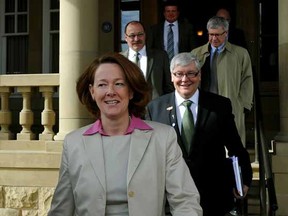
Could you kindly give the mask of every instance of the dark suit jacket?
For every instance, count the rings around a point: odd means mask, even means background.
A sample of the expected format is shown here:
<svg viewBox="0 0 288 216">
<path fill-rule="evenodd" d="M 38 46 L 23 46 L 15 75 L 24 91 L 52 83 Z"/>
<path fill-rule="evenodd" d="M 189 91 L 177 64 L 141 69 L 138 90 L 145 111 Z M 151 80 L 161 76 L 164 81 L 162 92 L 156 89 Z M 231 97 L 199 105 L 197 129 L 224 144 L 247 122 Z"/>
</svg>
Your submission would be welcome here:
<svg viewBox="0 0 288 216">
<path fill-rule="evenodd" d="M 150 49 L 146 49 L 147 57 L 148 58 L 147 63 L 147 70 L 146 79 L 152 90 L 152 99 L 156 98 L 164 94 L 170 93 L 170 92 L 174 91 L 174 87 L 171 80 L 171 75 L 169 65 L 169 59 L 167 54 L 165 51 Z M 124 51 L 120 53 L 127 58 L 128 58 L 128 54 L 129 50 Z"/>
<path fill-rule="evenodd" d="M 232 188 L 235 184 L 231 162 L 231 160 L 226 158 L 225 147 L 226 147 L 230 156 L 234 155 L 239 157 L 239 162 L 242 168 L 243 182 L 245 185 L 250 186 L 252 179 L 252 170 L 248 152 L 243 146 L 237 131 L 232 110 L 231 103 L 229 99 L 212 93 L 206 92 L 200 90 L 197 121 L 195 127 L 195 133 L 191 144 L 192 148 L 190 153 L 187 153 L 182 143 L 180 134 L 177 122 L 177 118 L 175 104 L 175 94 L 171 93 L 158 98 L 150 102 L 147 107 L 147 119 L 149 119 L 173 126 L 177 133 L 178 137 L 178 142 L 183 152 L 183 156 L 189 168 L 200 194 L 204 216 L 220 216 L 229 211 L 233 208 L 233 199 Z"/>
<path fill-rule="evenodd" d="M 189 52 L 193 49 L 197 47 L 196 44 L 196 37 L 192 24 L 191 24 L 186 21 L 182 21 L 178 20 L 179 32 L 179 53 L 182 52 Z M 147 41 L 147 47 L 152 48 L 158 49 L 165 50 L 164 41 L 163 34 L 164 36 L 164 22 L 161 22 L 161 23 L 153 25 L 148 32 Z"/>
<path fill-rule="evenodd" d="M 229 26 L 228 41 L 233 44 L 241 46 L 247 49 L 247 43 L 245 38 L 245 34 L 243 30 L 235 27 Z"/>
</svg>

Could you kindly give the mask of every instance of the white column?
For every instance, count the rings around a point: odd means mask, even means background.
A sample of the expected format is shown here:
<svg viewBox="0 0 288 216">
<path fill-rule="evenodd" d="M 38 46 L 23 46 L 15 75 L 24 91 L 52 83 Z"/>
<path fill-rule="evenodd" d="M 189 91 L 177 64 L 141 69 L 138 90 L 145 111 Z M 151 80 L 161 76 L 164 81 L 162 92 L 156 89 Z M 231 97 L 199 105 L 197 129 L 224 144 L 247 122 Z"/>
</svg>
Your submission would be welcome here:
<svg viewBox="0 0 288 216">
<path fill-rule="evenodd" d="M 93 59 L 98 55 L 98 31 L 99 27 L 98 6 L 99 0 L 60 0 L 60 50 L 59 63 L 60 61 L 59 70 L 60 75 L 59 104 L 59 133 L 53 138 L 56 140 L 63 140 L 66 134 L 75 129 L 92 122 L 91 116 L 87 112 L 85 107 L 80 104 L 76 92 L 76 82 L 79 76 Z"/>
<path fill-rule="evenodd" d="M 287 102 L 288 88 L 288 60 L 287 62 L 288 54 L 288 28 L 287 24 L 288 10 L 287 12 L 288 4 L 288 0 L 279 0 L 279 4 L 278 8 L 279 12 L 278 18 L 279 22 L 278 27 L 279 25 L 279 89 L 280 111 L 280 133 L 277 135 L 276 140 L 282 140 L 288 142 L 288 106 Z"/>
<path fill-rule="evenodd" d="M 280 114 L 280 131 L 275 138 L 275 153 L 272 157 L 272 171 L 274 175 L 274 181 L 277 200 L 279 209 L 276 211 L 276 215 L 288 216 L 288 189 L 287 185 L 288 179 L 288 102 L 287 104 L 288 86 L 287 82 L 288 80 L 288 64 L 287 60 L 288 56 L 288 28 L 287 24 L 288 10 L 287 12 L 288 4 L 288 0 L 278 0 L 278 18 L 279 22 L 278 26 L 279 32 L 279 88 Z"/>
</svg>

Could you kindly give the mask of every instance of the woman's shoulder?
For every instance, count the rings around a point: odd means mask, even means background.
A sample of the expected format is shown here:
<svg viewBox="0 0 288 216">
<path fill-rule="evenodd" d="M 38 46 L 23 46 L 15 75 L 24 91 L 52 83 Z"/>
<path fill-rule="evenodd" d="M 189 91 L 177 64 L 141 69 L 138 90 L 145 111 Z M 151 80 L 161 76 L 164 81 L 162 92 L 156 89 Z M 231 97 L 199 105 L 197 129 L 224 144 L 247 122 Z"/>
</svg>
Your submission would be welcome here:
<svg viewBox="0 0 288 216">
<path fill-rule="evenodd" d="M 67 133 L 66 138 L 73 137 L 73 138 L 78 136 L 80 137 L 94 124 L 88 124 L 90 125 L 86 125 L 77 129 L 70 131 L 72 132 Z"/>
<path fill-rule="evenodd" d="M 149 125 L 149 126 L 155 130 L 166 130 L 168 131 L 172 129 L 173 131 L 174 129 L 172 126 L 162 123 L 154 121 L 148 120 L 144 120 L 145 123 Z"/>
</svg>

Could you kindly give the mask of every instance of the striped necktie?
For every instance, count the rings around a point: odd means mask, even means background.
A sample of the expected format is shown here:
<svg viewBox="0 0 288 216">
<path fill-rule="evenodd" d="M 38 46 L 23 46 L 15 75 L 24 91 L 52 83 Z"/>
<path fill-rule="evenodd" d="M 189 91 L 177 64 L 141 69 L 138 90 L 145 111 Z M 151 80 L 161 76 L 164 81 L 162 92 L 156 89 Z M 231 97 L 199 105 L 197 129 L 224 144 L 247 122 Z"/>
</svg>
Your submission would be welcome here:
<svg viewBox="0 0 288 216">
<path fill-rule="evenodd" d="M 192 106 L 192 102 L 193 101 L 187 100 L 182 103 L 185 107 L 186 109 L 184 113 L 182 121 L 181 136 L 185 146 L 187 153 L 189 153 L 191 149 L 191 146 L 192 138 L 194 134 L 194 121 L 192 112 L 190 108 L 191 104 Z"/>
<path fill-rule="evenodd" d="M 140 65 L 140 57 L 139 59 L 140 54 L 138 51 L 135 55 L 135 64 L 140 68 L 141 68 Z"/>
<path fill-rule="evenodd" d="M 169 24 L 169 28 L 170 27 L 168 31 L 167 42 L 167 52 L 170 60 L 171 62 L 172 57 L 173 59 L 174 53 L 174 37 L 172 27 L 175 25 L 173 24 Z"/>
</svg>

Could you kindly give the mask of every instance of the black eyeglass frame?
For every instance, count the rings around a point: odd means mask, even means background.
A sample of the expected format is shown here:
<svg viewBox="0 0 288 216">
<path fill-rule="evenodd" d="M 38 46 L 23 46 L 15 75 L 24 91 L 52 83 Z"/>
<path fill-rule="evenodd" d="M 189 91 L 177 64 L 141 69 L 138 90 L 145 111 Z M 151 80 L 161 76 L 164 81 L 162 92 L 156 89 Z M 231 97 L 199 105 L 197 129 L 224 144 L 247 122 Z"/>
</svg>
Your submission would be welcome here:
<svg viewBox="0 0 288 216">
<path fill-rule="evenodd" d="M 223 31 L 225 32 L 219 34 L 213 33 L 208 33 L 208 36 L 211 37 L 215 36 L 217 38 L 221 36 L 226 33 L 227 33 L 227 31 Z"/>
<path fill-rule="evenodd" d="M 136 34 L 129 34 L 131 35 L 124 34 L 131 39 L 133 39 L 137 36 L 138 37 L 143 37 L 145 34 L 145 32 L 139 32 Z"/>
<path fill-rule="evenodd" d="M 179 79 L 183 79 L 184 75 L 185 76 L 188 78 L 193 78 L 197 77 L 200 72 L 201 71 L 196 71 L 198 72 L 187 72 L 189 73 L 174 72 L 172 73 L 175 77 Z"/>
</svg>

